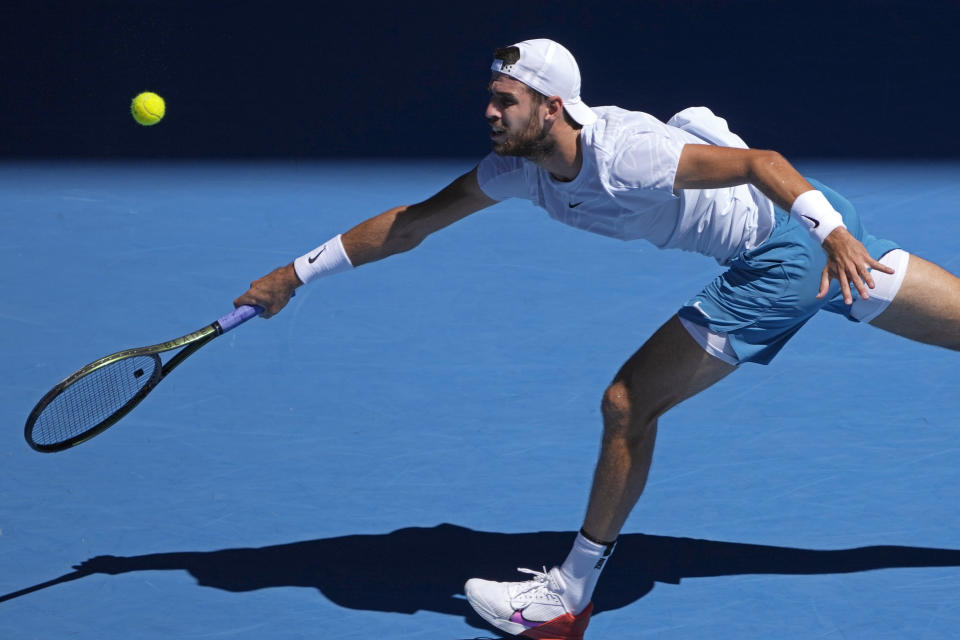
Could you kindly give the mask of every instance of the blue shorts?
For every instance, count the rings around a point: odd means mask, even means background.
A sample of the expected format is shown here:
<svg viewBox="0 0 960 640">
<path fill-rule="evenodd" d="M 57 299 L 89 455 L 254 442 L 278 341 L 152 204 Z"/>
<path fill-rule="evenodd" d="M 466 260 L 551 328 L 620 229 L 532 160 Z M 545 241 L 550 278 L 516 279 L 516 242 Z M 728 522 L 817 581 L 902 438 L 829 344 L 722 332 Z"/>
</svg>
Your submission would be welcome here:
<svg viewBox="0 0 960 640">
<path fill-rule="evenodd" d="M 781 209 L 777 208 L 775 225 L 769 238 L 757 248 L 742 252 L 732 261 L 728 270 L 719 276 L 697 295 L 686 302 L 677 314 L 682 318 L 718 333 L 725 333 L 740 362 L 769 363 L 790 338 L 821 308 L 857 321 L 850 316 L 850 306 L 844 303 L 839 282 L 833 281 L 827 296 L 817 300 L 822 271 L 826 263 L 825 254 L 818 242 L 803 225 Z M 867 233 L 853 205 L 841 195 L 816 180 L 807 180 L 822 192 L 842 217 L 849 232 L 864 244 L 871 256 L 876 259 L 899 247 L 895 242 L 877 238 Z M 851 287 L 854 300 L 859 297 L 855 288 Z"/>
</svg>

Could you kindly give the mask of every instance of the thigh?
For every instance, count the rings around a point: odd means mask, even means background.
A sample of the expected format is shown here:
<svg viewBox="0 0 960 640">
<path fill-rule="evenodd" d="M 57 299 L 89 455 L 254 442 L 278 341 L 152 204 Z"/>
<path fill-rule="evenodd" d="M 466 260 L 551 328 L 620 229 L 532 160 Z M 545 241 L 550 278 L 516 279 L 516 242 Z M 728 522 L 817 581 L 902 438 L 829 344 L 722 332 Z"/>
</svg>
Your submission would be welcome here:
<svg viewBox="0 0 960 640">
<path fill-rule="evenodd" d="M 887 308 L 869 323 L 873 326 L 919 342 L 960 350 L 960 278 L 933 263 L 911 254 L 903 282 L 896 296 Z"/>
<path fill-rule="evenodd" d="M 662 414 L 671 407 L 696 394 L 729 375 L 737 368 L 707 353 L 690 335 L 680 322 L 678 316 L 673 316 L 625 363 L 616 376 L 614 383 L 626 386 L 633 401 L 641 401 L 647 413 L 654 417 Z"/>
</svg>

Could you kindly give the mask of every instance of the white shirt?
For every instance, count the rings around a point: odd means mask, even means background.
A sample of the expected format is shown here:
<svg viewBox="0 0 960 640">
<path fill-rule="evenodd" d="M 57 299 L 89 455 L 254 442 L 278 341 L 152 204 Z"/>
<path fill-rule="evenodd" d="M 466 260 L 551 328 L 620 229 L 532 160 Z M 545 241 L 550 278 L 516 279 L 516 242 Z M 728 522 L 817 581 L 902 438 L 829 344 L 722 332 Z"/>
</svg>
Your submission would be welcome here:
<svg viewBox="0 0 960 640">
<path fill-rule="evenodd" d="M 724 265 L 739 253 L 763 243 L 773 228 L 773 203 L 751 185 L 705 190 L 689 189 L 674 193 L 673 184 L 682 148 L 687 144 L 716 144 L 745 147 L 741 139 L 727 129 L 726 122 L 701 106 L 683 111 L 666 124 L 646 113 L 629 111 L 616 107 L 593 108 L 599 120 L 581 129 L 583 164 L 576 178 L 568 182 L 556 181 L 548 172 L 527 159 L 489 154 L 478 165 L 479 187 L 494 201 L 514 197 L 524 198 L 545 209 L 552 218 L 576 228 L 624 240 L 645 239 L 660 248 L 676 248 L 711 256 Z"/>
</svg>

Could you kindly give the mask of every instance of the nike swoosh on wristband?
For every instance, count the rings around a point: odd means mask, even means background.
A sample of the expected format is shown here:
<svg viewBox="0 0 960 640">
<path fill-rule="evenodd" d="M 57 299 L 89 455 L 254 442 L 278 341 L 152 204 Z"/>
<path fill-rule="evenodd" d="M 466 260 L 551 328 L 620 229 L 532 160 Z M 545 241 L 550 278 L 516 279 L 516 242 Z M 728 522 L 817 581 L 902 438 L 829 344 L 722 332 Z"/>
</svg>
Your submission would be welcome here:
<svg viewBox="0 0 960 640">
<path fill-rule="evenodd" d="M 308 262 L 309 264 L 313 264 L 325 250 L 327 246 L 324 246 L 315 256 L 309 257 L 308 258 Z"/>
<path fill-rule="evenodd" d="M 812 222 L 813 224 L 812 228 L 815 229 L 819 227 L 820 222 L 812 217 L 801 214 L 802 217 Z"/>
</svg>

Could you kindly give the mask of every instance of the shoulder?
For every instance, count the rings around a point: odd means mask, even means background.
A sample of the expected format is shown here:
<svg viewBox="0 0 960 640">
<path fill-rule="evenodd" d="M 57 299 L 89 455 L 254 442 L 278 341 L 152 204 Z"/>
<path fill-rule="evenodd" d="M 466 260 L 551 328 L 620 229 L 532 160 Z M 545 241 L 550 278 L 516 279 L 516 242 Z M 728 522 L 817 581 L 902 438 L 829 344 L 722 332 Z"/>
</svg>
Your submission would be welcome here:
<svg viewBox="0 0 960 640">
<path fill-rule="evenodd" d="M 531 163 L 525 159 L 517 157 L 503 156 L 491 152 L 481 160 L 477 167 L 478 177 L 482 182 L 500 175 L 509 173 L 522 172 L 526 170 L 526 165 Z"/>
<path fill-rule="evenodd" d="M 642 188 L 672 191 L 673 179 L 683 145 L 696 140 L 693 136 L 661 121 L 652 115 L 638 111 L 630 111 L 617 107 L 600 107 L 595 109 L 599 117 L 591 133 L 591 144 L 595 150 L 599 170 L 613 190 Z"/>
<path fill-rule="evenodd" d="M 477 182 L 482 191 L 488 196 L 495 200 L 502 200 L 512 197 L 524 197 L 528 196 L 527 176 L 535 165 L 523 158 L 500 156 L 491 152 L 481 160 L 476 169 Z"/>
<path fill-rule="evenodd" d="M 595 145 L 607 149 L 619 149 L 635 141 L 638 137 L 651 135 L 656 136 L 674 137 L 684 133 L 678 129 L 661 121 L 651 114 L 639 111 L 632 111 L 613 106 L 595 108 L 598 118 L 596 122 L 592 127 L 592 134 Z"/>
</svg>

